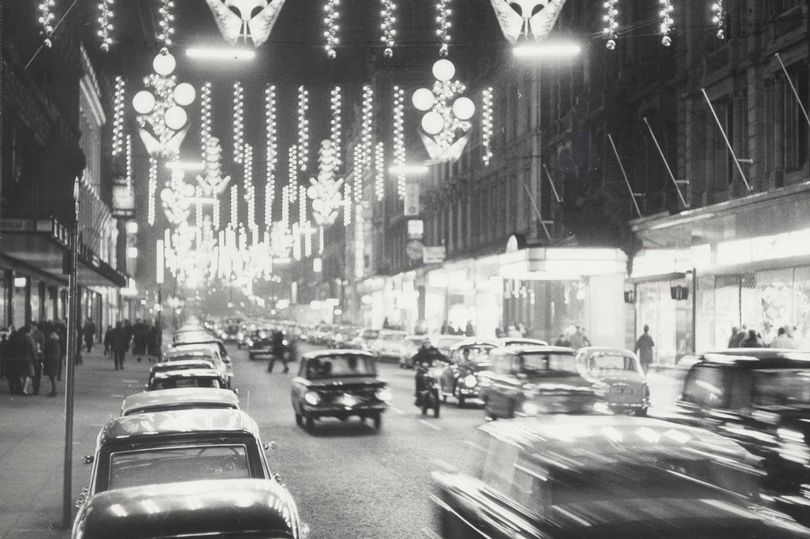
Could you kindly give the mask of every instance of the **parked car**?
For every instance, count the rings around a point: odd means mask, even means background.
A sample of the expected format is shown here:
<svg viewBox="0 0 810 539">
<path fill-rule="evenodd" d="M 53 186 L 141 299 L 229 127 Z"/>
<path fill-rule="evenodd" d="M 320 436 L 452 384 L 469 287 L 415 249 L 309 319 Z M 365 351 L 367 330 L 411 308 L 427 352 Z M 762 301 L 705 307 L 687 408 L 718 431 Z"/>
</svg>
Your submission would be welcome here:
<svg viewBox="0 0 810 539">
<path fill-rule="evenodd" d="M 121 416 L 143 413 L 203 408 L 208 409 L 224 408 L 229 409 L 240 409 L 240 404 L 237 396 L 234 392 L 225 389 L 207 388 L 177 388 L 175 389 L 147 391 L 130 395 L 123 400 L 121 408 Z"/>
<path fill-rule="evenodd" d="M 382 416 L 391 401 L 391 395 L 387 383 L 377 375 L 374 357 L 370 353 L 354 350 L 326 350 L 304 354 L 298 374 L 292 381 L 291 397 L 296 423 L 310 430 L 314 428 L 314 421 L 326 417 L 334 417 L 344 421 L 350 417 L 358 417 L 363 421 L 367 418 L 372 419 L 375 428 L 379 430 L 382 424 Z"/>
<path fill-rule="evenodd" d="M 633 413 L 637 415 L 646 415 L 650 404 L 650 391 L 646 376 L 636 355 L 628 350 L 604 347 L 586 347 L 578 350 L 576 356 L 577 362 L 584 376 L 602 384 L 606 392 L 606 399 L 608 407 L 612 410 L 619 413 Z"/>
<path fill-rule="evenodd" d="M 219 336 L 224 343 L 232 344 L 236 344 L 238 340 L 238 336 L 240 329 L 238 325 L 231 324 L 224 327 Z"/>
<path fill-rule="evenodd" d="M 407 336 L 406 331 L 384 329 L 379 332 L 379 336 L 375 344 L 375 351 L 379 359 L 395 359 L 399 360 L 401 352 L 401 344 Z"/>
<path fill-rule="evenodd" d="M 366 329 L 361 330 L 360 334 L 357 336 L 349 343 L 348 348 L 363 350 L 375 354 L 380 331 L 378 330 L 366 328 Z"/>
<path fill-rule="evenodd" d="M 185 359 L 168 362 L 161 362 L 151 366 L 147 384 L 150 385 L 154 379 L 156 374 L 170 371 L 193 370 L 207 369 L 216 370 L 214 362 L 203 357 L 198 359 Z"/>
<path fill-rule="evenodd" d="M 490 351 L 496 348 L 492 343 L 474 341 L 469 341 L 455 345 L 450 354 L 449 361 L 440 376 L 441 391 L 445 402 L 448 397 L 455 397 L 458 407 L 464 407 L 465 403 L 471 399 L 479 399 L 482 387 L 488 383 L 491 372 L 491 362 L 489 356 Z"/>
<path fill-rule="evenodd" d="M 297 506 L 288 491 L 276 481 L 259 479 L 232 479 L 191 481 L 124 488 L 99 493 L 81 508 L 74 522 L 71 539 L 152 539 L 158 537 L 188 538 L 193 537 L 265 537 L 303 539 L 309 535 L 309 526 L 300 522 Z"/>
<path fill-rule="evenodd" d="M 509 418 L 517 416 L 530 416 L 548 413 L 591 413 L 595 411 L 608 411 L 597 384 L 584 378 L 579 372 L 573 350 L 569 348 L 545 346 L 500 348 L 491 351 L 489 355 L 492 366 L 488 384 L 480 390 L 480 396 L 484 403 L 485 416 L 493 418 Z"/>
<path fill-rule="evenodd" d="M 435 493 L 432 497 L 437 528 L 428 536 L 446 539 L 511 539 L 517 537 L 537 539 L 688 538 L 738 539 L 807 538 L 810 533 L 787 516 L 762 508 L 757 497 L 760 469 L 756 460 L 740 446 L 723 437 L 653 419 L 619 416 L 550 417 L 488 423 L 479 429 L 483 439 L 475 444 L 483 450 L 480 472 L 473 476 L 454 471 L 434 472 Z"/>
<path fill-rule="evenodd" d="M 399 368 L 414 368 L 413 361 L 413 357 L 418 351 L 424 341 L 429 336 L 425 335 L 408 335 L 400 342 Z"/>
<path fill-rule="evenodd" d="M 144 388 L 148 391 L 161 390 L 188 387 L 217 388 L 226 388 L 226 380 L 214 369 L 208 368 L 206 369 L 193 369 L 160 371 L 151 376 Z"/>
<path fill-rule="evenodd" d="M 497 338 L 492 341 L 500 347 L 523 346 L 548 346 L 549 343 L 543 340 L 523 337 L 503 337 L 501 338 Z"/>
<path fill-rule="evenodd" d="M 432 345 L 440 351 L 444 356 L 449 358 L 453 347 L 458 344 L 468 339 L 469 338 L 462 335 L 436 335 L 431 337 Z"/>
<path fill-rule="evenodd" d="M 210 342 L 208 343 L 200 343 L 176 345 L 165 353 L 162 358 L 162 362 L 171 363 L 176 361 L 195 360 L 201 359 L 209 361 L 213 363 L 215 369 L 225 381 L 228 388 L 232 387 L 232 382 L 234 374 L 232 364 L 230 358 L 227 354 L 223 356 L 222 351 L 225 347 L 221 342 Z"/>
</svg>

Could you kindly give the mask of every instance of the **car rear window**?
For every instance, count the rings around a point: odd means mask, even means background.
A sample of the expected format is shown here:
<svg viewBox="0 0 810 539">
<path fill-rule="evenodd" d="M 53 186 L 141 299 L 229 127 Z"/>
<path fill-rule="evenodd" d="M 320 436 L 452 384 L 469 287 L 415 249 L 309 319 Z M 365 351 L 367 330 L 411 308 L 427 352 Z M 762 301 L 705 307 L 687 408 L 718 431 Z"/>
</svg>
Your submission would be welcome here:
<svg viewBox="0 0 810 539">
<path fill-rule="evenodd" d="M 379 331 L 375 330 L 364 330 L 362 334 L 362 338 L 367 339 L 377 339 L 379 336 Z"/>
<path fill-rule="evenodd" d="M 212 377 L 179 377 L 177 378 L 171 378 L 164 380 L 156 380 L 153 385 L 153 390 L 172 389 L 176 388 L 193 387 L 218 388 L 221 387 L 217 379 Z"/>
<path fill-rule="evenodd" d="M 376 374 L 375 366 L 372 360 L 364 356 L 346 355 L 336 355 L 334 356 L 323 356 L 309 360 L 306 367 L 306 374 L 308 379 L 360 376 L 372 376 Z"/>
<path fill-rule="evenodd" d="M 810 405 L 810 369 L 771 369 L 767 370 L 753 370 L 752 403 L 756 406 L 803 406 Z"/>
</svg>

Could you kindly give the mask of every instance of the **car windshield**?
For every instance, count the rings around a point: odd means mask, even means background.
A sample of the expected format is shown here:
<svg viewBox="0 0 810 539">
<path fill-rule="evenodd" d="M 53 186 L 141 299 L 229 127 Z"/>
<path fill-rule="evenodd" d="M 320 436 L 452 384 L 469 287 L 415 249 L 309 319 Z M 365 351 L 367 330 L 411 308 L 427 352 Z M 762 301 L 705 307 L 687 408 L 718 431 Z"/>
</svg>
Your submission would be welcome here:
<svg viewBox="0 0 810 539">
<path fill-rule="evenodd" d="M 379 331 L 377 330 L 364 330 L 362 334 L 362 338 L 367 339 L 377 339 L 379 336 Z"/>
<path fill-rule="evenodd" d="M 347 355 L 336 355 L 334 356 L 323 356 L 309 360 L 307 364 L 307 378 L 312 379 L 340 377 L 365 376 L 372 376 L 376 375 L 376 371 L 373 361 L 369 358 L 363 356 Z"/>
<path fill-rule="evenodd" d="M 771 370 L 757 370 L 753 372 L 752 403 L 757 406 L 794 406 L 799 405 L 810 406 L 810 369 L 773 369 Z"/>
<path fill-rule="evenodd" d="M 593 353 L 588 357 L 586 367 L 589 372 L 594 372 L 599 373 L 603 371 L 607 372 L 620 371 L 627 371 L 632 372 L 637 370 L 636 363 L 633 358 L 617 352 L 606 352 L 602 353 Z"/>
<path fill-rule="evenodd" d="M 578 373 L 575 357 L 571 354 L 552 352 L 527 352 L 520 355 L 521 361 L 521 372 L 532 373 L 548 373 L 553 372 Z"/>
<path fill-rule="evenodd" d="M 109 489 L 114 489 L 186 481 L 213 479 L 244 479 L 251 478 L 246 446 L 242 445 L 217 445 L 212 446 L 178 447 L 112 453 L 110 458 Z"/>
<path fill-rule="evenodd" d="M 217 379 L 213 377 L 205 377 L 195 376 L 193 377 L 183 377 L 171 378 L 160 380 L 155 380 L 152 389 L 155 390 L 170 389 L 188 387 L 196 387 L 217 388 L 221 387 Z"/>
</svg>

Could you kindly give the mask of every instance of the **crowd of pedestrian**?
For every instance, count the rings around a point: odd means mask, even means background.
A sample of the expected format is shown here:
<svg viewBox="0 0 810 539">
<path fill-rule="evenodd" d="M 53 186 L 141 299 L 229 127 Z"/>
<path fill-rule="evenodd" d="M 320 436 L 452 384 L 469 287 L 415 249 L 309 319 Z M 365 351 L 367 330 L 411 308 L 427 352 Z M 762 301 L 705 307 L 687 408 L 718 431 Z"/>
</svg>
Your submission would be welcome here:
<svg viewBox="0 0 810 539">
<path fill-rule="evenodd" d="M 764 321 L 762 331 L 747 327 L 746 323 L 739 327 L 732 327 L 731 334 L 728 344 L 728 348 L 767 348 L 790 349 L 797 349 L 799 345 L 795 337 L 798 331 L 796 326 L 786 325 L 781 326 L 777 329 L 774 329 L 773 324 L 768 321 Z"/>
<path fill-rule="evenodd" d="M 111 355 L 113 359 L 115 370 L 124 369 L 124 360 L 130 351 L 139 363 L 145 358 L 150 362 L 160 360 L 162 343 L 162 331 L 158 325 L 136 319 L 135 324 L 127 320 L 117 322 L 115 327 L 108 326 L 104 336 L 105 355 Z"/>
<path fill-rule="evenodd" d="M 30 322 L 18 329 L 12 327 L 0 334 L 0 377 L 7 380 L 10 393 L 16 395 L 39 395 L 42 377 L 47 377 L 50 382 L 51 391 L 46 395 L 52 397 L 57 395 L 56 381 L 61 379 L 62 367 L 67 347 L 67 328 L 63 321 L 46 321 L 44 322 Z"/>
</svg>

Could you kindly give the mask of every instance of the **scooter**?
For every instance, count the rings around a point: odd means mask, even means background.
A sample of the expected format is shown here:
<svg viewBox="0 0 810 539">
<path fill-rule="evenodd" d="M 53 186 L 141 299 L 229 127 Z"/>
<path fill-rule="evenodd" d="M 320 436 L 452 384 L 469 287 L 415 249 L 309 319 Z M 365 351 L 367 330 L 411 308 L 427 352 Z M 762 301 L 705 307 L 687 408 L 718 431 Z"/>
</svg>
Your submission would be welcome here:
<svg viewBox="0 0 810 539">
<path fill-rule="evenodd" d="M 422 409 L 422 415 L 426 417 L 428 410 L 432 409 L 435 418 L 439 418 L 441 401 L 440 397 L 441 391 L 440 384 L 437 378 L 433 377 L 430 373 L 428 368 L 418 365 L 416 374 L 417 382 L 416 400 L 415 405 Z"/>
</svg>

